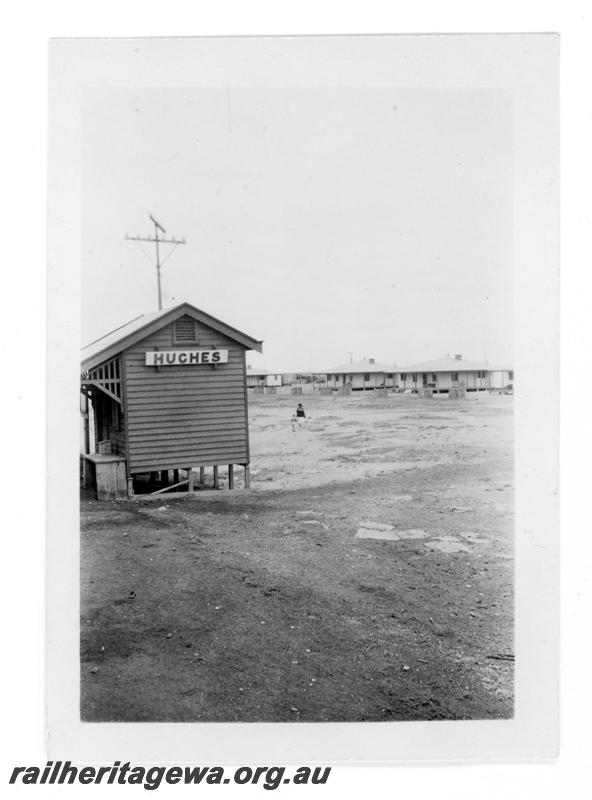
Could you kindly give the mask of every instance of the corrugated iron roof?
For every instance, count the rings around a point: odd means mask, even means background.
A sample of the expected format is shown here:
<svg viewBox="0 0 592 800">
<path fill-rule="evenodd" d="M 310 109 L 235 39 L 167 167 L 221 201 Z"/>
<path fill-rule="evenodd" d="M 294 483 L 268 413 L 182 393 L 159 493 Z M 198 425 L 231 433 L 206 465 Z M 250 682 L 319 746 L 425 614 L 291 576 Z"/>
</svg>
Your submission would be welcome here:
<svg viewBox="0 0 592 800">
<path fill-rule="evenodd" d="M 511 369 L 506 366 L 502 366 L 491 364 L 487 362 L 476 361 L 464 359 L 457 359 L 451 356 L 444 357 L 399 367 L 397 371 L 406 373 L 441 372 L 487 371 L 499 371 Z"/>
<path fill-rule="evenodd" d="M 262 352 L 262 342 L 251 337 L 211 316 L 188 303 L 184 302 L 173 307 L 141 315 L 118 327 L 96 340 L 84 346 L 81 351 L 82 369 L 87 370 L 102 363 L 151 333 L 186 314 L 243 345 L 248 349 Z"/>
<path fill-rule="evenodd" d="M 379 363 L 363 360 L 345 364 L 319 371 L 319 374 L 343 374 L 366 373 L 395 373 L 400 370 L 396 365 Z"/>
<path fill-rule="evenodd" d="M 247 366 L 247 376 L 262 376 L 279 375 L 283 374 L 281 372 L 259 368 L 254 368 L 250 366 Z"/>
</svg>

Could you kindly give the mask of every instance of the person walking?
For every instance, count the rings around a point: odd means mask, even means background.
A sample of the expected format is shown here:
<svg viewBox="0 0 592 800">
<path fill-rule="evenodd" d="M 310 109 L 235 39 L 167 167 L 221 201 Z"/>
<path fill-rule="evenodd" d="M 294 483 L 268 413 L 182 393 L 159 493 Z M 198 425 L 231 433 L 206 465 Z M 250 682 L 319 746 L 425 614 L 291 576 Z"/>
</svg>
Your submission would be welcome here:
<svg viewBox="0 0 592 800">
<path fill-rule="evenodd" d="M 302 403 L 298 403 L 296 410 L 296 416 L 298 424 L 300 428 L 306 427 L 307 421 L 305 411 L 303 407 Z"/>
</svg>

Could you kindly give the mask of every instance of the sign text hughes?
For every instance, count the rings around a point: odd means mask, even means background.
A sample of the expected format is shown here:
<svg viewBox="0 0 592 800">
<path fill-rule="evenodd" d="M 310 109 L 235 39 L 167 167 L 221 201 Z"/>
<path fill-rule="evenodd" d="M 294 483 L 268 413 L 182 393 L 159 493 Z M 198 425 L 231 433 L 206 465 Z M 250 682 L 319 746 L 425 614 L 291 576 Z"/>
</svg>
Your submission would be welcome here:
<svg viewBox="0 0 592 800">
<path fill-rule="evenodd" d="M 172 351 L 156 351 L 146 352 L 146 365 L 151 366 L 184 365 L 200 365 L 204 364 L 211 365 L 222 364 L 228 362 L 228 350 L 176 350 Z"/>
</svg>

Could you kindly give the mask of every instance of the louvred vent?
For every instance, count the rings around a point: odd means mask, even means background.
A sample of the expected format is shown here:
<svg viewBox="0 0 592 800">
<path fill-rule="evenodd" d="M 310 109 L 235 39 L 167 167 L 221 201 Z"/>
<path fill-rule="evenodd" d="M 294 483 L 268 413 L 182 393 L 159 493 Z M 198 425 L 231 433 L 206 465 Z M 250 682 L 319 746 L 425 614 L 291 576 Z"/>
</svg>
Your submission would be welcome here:
<svg viewBox="0 0 592 800">
<path fill-rule="evenodd" d="M 181 342 L 196 343 L 196 328 L 195 321 L 186 315 L 175 322 L 175 342 Z"/>
</svg>

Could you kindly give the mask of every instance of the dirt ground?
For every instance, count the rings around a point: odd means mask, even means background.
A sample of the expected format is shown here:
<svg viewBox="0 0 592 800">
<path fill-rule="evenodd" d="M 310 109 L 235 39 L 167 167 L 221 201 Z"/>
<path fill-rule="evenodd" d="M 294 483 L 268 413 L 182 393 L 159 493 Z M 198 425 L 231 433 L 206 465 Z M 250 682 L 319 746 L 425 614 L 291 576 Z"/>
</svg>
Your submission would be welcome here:
<svg viewBox="0 0 592 800">
<path fill-rule="evenodd" d="M 513 512 L 512 397 L 479 395 L 463 401 L 396 396 L 378 399 L 370 393 L 350 397 L 250 395 L 252 491 L 227 490 L 104 503 L 83 496 L 81 512 L 81 717 L 90 721 L 365 721 L 508 718 L 513 714 Z M 308 429 L 292 431 L 289 417 L 300 399 L 310 420 Z"/>
</svg>

